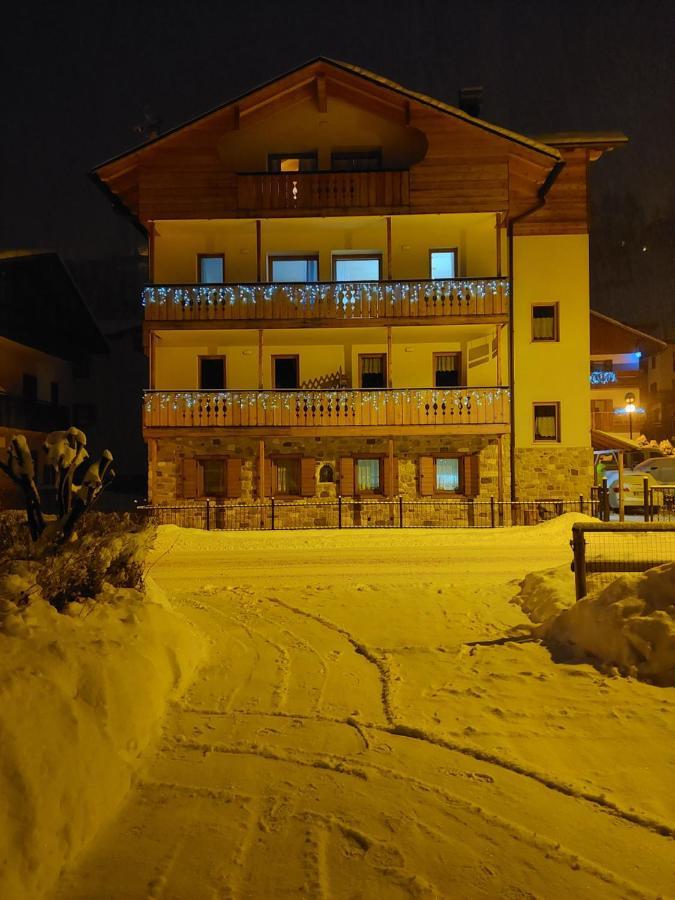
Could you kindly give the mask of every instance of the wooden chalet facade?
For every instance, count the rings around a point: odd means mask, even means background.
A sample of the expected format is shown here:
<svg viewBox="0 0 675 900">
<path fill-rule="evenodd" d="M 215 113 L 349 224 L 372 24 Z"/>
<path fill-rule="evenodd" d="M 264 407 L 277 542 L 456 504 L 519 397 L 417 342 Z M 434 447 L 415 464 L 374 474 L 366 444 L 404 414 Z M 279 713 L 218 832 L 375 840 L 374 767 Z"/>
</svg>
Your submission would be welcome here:
<svg viewBox="0 0 675 900">
<path fill-rule="evenodd" d="M 150 498 L 155 504 L 211 497 L 226 503 L 269 497 L 399 496 L 576 497 L 593 483 L 590 436 L 587 178 L 589 164 L 624 137 L 562 134 L 531 140 L 350 65 L 320 58 L 96 169 L 94 176 L 111 198 L 147 231 L 151 281 L 143 295 L 150 382 L 143 403 L 143 431 L 149 447 Z"/>
</svg>

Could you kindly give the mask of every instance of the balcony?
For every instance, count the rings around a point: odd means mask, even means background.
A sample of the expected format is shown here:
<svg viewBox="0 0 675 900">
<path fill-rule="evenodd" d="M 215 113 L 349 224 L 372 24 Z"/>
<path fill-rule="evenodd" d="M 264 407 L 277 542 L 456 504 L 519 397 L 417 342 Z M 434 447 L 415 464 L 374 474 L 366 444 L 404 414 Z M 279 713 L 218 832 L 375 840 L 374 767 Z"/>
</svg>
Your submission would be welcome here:
<svg viewBox="0 0 675 900">
<path fill-rule="evenodd" d="M 612 433 L 624 433 L 629 434 L 632 430 L 633 436 L 637 437 L 644 426 L 645 418 L 644 411 L 635 412 L 630 416 L 624 412 L 602 411 L 593 410 L 591 414 L 592 416 L 592 429 L 594 430 Z"/>
<path fill-rule="evenodd" d="M 21 396 L 0 393 L 0 427 L 40 432 L 47 432 L 67 428 L 69 424 L 69 412 L 68 407 L 27 399 Z"/>
<path fill-rule="evenodd" d="M 455 322 L 459 324 L 474 321 L 495 322 L 506 321 L 509 309 L 509 280 L 505 278 L 359 282 L 217 284 L 203 285 L 156 285 L 146 287 L 143 292 L 145 320 L 155 322 L 257 322 L 281 326 L 310 322 L 324 324 L 337 322 L 357 325 L 373 319 L 383 324 L 404 320 Z"/>
<path fill-rule="evenodd" d="M 294 211 L 319 213 L 323 211 L 366 209 L 373 211 L 395 209 L 409 206 L 409 171 L 330 172 L 255 173 L 237 175 L 237 203 L 239 211 L 254 213 L 279 211 L 284 214 Z"/>
<path fill-rule="evenodd" d="M 448 432 L 467 433 L 499 433 L 506 431 L 510 418 L 510 390 L 504 387 L 466 387 L 447 389 L 442 388 L 359 390 L 177 391 L 147 391 L 144 396 L 144 428 L 149 429 L 161 428 L 304 429 L 334 429 L 347 430 L 355 428 L 396 430 L 442 428 Z"/>
</svg>

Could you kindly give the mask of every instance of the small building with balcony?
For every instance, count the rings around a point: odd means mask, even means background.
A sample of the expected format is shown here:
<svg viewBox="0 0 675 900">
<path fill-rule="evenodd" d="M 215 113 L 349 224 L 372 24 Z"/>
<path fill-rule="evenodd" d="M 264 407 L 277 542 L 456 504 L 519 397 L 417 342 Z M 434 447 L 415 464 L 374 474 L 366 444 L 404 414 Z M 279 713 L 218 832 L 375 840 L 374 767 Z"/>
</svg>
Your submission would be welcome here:
<svg viewBox="0 0 675 900">
<path fill-rule="evenodd" d="M 152 503 L 214 498 L 225 504 L 271 497 L 398 496 L 528 498 L 545 496 L 576 497 L 592 484 L 588 366 L 588 283 L 587 174 L 590 163 L 625 139 L 620 135 L 561 134 L 535 139 L 515 133 L 348 64 L 320 58 L 96 168 L 94 178 L 148 236 L 150 282 L 143 292 L 149 377 L 142 408 L 143 432 L 149 447 L 149 490 Z"/>
</svg>

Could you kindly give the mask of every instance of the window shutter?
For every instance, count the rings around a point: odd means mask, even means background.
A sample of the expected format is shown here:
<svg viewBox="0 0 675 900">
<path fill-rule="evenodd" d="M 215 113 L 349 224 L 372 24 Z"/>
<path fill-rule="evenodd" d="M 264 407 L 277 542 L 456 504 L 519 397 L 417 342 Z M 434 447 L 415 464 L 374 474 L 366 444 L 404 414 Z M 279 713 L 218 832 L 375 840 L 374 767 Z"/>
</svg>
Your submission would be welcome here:
<svg viewBox="0 0 675 900">
<path fill-rule="evenodd" d="M 421 496 L 428 496 L 434 494 L 434 462 L 433 457 L 425 456 L 420 456 L 418 461 L 419 473 L 419 492 Z"/>
<path fill-rule="evenodd" d="M 239 498 L 241 495 L 241 459 L 237 458 L 231 458 L 226 461 L 226 492 L 228 498 Z"/>
<path fill-rule="evenodd" d="M 315 458 L 303 457 L 301 460 L 300 495 L 304 497 L 314 496 L 315 492 Z"/>
<path fill-rule="evenodd" d="M 274 494 L 273 487 L 273 478 L 275 474 L 272 461 L 270 458 L 264 458 L 264 478 L 263 495 L 266 497 L 270 497 Z"/>
<path fill-rule="evenodd" d="M 397 495 L 398 491 L 398 460 L 395 456 L 391 462 L 388 456 L 383 461 L 383 488 L 385 497 L 391 497 Z"/>
<path fill-rule="evenodd" d="M 354 460 L 350 457 L 342 457 L 340 460 L 340 478 L 339 493 L 343 496 L 354 496 Z"/>
<path fill-rule="evenodd" d="M 193 458 L 184 458 L 182 461 L 182 497 L 185 499 L 195 499 L 198 494 L 198 467 L 197 460 Z"/>
<path fill-rule="evenodd" d="M 473 454 L 464 456 L 464 494 L 467 496 L 477 496 L 480 490 L 479 483 L 479 458 L 478 454 Z"/>
</svg>

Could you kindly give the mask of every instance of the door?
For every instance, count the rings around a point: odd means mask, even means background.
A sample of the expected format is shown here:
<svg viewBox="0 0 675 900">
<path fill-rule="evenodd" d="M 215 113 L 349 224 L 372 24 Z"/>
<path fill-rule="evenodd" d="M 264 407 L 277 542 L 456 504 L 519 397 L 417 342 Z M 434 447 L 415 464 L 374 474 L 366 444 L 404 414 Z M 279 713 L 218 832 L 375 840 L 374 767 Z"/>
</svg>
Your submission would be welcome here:
<svg viewBox="0 0 675 900">
<path fill-rule="evenodd" d="M 299 386 L 299 357 L 296 355 L 272 356 L 273 378 L 273 385 L 275 389 L 297 389 Z"/>
</svg>

